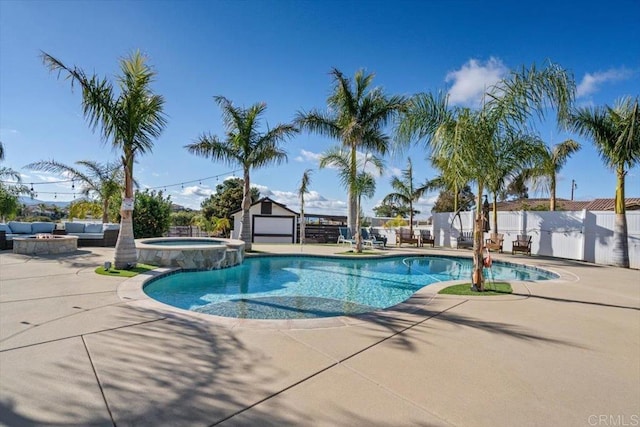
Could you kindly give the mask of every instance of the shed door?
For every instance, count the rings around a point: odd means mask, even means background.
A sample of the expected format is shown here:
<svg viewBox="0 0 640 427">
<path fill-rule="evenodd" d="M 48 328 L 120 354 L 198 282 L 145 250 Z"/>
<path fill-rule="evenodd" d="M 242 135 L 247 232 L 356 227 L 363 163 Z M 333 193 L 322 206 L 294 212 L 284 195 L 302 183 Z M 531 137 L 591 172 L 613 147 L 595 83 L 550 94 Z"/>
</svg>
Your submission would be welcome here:
<svg viewBox="0 0 640 427">
<path fill-rule="evenodd" d="M 295 243 L 295 216 L 282 216 L 270 215 L 266 216 L 260 215 L 252 215 L 252 242 L 257 243 Z"/>
</svg>

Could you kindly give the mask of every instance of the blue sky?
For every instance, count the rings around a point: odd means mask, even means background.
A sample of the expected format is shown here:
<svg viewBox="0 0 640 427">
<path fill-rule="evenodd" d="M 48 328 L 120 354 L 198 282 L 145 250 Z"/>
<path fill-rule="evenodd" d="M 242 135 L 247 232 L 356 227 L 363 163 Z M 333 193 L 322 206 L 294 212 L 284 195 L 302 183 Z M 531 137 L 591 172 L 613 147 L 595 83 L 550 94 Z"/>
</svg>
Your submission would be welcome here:
<svg viewBox="0 0 640 427">
<path fill-rule="evenodd" d="M 221 114 L 212 97 L 220 94 L 245 107 L 257 102 L 267 102 L 265 118 L 268 125 L 292 121 L 297 111 L 324 107 L 331 88 L 330 70 L 334 66 L 350 77 L 360 68 L 375 74 L 374 85 L 383 87 L 388 94 L 408 95 L 424 91 L 448 91 L 452 102 L 463 106 L 477 103 L 482 90 L 513 68 L 554 61 L 572 72 L 578 84 L 578 105 L 611 105 L 622 96 L 638 96 L 640 85 L 640 2 L 634 0 L 601 2 L 425 1 L 88 1 L 0 1 L 0 137 L 6 151 L 3 165 L 22 172 L 25 183 L 32 182 L 40 200 L 72 200 L 71 184 L 36 184 L 65 178 L 22 168 L 33 161 L 54 159 L 69 164 L 79 160 L 114 161 L 117 154 L 90 130 L 82 115 L 80 93 L 43 66 L 38 54 L 42 50 L 67 63 L 104 77 L 118 74 L 118 59 L 139 48 L 158 73 L 153 91 L 165 97 L 168 125 L 151 153 L 138 158 L 134 172 L 142 187 L 165 188 L 175 202 L 195 209 L 214 190 L 218 180 L 231 175 L 233 167 L 189 154 L 183 147 L 205 132 L 223 136 Z M 286 143 L 289 163 L 252 171 L 251 179 L 262 193 L 298 211 L 296 192 L 304 169 L 313 168 L 311 194 L 306 197 L 306 212 L 346 214 L 346 194 L 333 169 L 318 170 L 317 156 L 338 142 L 302 132 Z M 583 149 L 572 157 L 560 174 L 557 197 L 570 198 L 572 178 L 577 182 L 576 200 L 614 196 L 615 174 L 606 169 L 590 141 L 560 132 L 551 121 L 536 124 L 540 135 L 550 145 L 572 137 L 583 144 Z M 437 176 L 427 163 L 425 149 L 420 144 L 400 155 L 386 158 L 386 172 L 378 178 L 376 196 L 363 202 L 366 215 L 390 190 L 389 180 L 405 167 L 407 155 L 412 158 L 417 182 Z M 640 197 L 640 169 L 633 169 L 627 179 L 627 197 Z M 428 217 L 437 193 L 430 193 L 420 202 L 421 217 Z"/>
</svg>

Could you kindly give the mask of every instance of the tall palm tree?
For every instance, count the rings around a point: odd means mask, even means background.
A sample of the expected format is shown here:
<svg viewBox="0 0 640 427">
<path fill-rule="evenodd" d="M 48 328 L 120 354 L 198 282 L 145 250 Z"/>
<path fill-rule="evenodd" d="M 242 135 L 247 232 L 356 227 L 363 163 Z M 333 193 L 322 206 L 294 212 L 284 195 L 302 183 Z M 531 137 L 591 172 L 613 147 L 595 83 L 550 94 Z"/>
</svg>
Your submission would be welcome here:
<svg viewBox="0 0 640 427">
<path fill-rule="evenodd" d="M 567 138 L 564 142 L 557 144 L 550 148 L 544 144 L 540 155 L 538 164 L 526 171 L 526 176 L 534 180 L 534 187 L 539 189 L 542 188 L 548 190 L 550 197 L 550 204 L 549 211 L 556 211 L 556 193 L 557 175 L 564 166 L 571 155 L 581 149 L 580 143 Z"/>
<path fill-rule="evenodd" d="M 300 213 L 300 243 L 302 246 L 305 242 L 305 226 L 306 224 L 304 212 L 304 194 L 308 193 L 308 189 L 310 184 L 310 178 L 312 171 L 311 169 L 306 169 L 303 173 L 300 185 L 298 189 L 298 195 L 300 199 L 301 212 Z"/>
<path fill-rule="evenodd" d="M 550 64 L 540 71 L 534 66 L 513 72 L 489 90 L 481 107 L 474 110 L 458 107 L 450 108 L 446 98 L 441 95 L 420 94 L 413 98 L 409 109 L 397 128 L 399 144 L 407 144 L 417 140 L 423 140 L 436 158 L 448 158 L 450 165 L 449 171 L 457 180 L 475 183 L 477 192 L 474 234 L 474 265 L 472 281 L 479 290 L 484 290 L 482 226 L 482 194 L 491 177 L 495 172 L 495 150 L 500 138 L 504 138 L 507 130 L 516 131 L 523 128 L 533 115 L 543 118 L 548 106 L 555 107 L 558 121 L 563 123 L 568 119 L 571 105 L 575 92 L 575 83 L 567 72 L 555 64 Z"/>
<path fill-rule="evenodd" d="M 135 266 L 137 260 L 132 221 L 134 189 L 133 166 L 137 156 L 151 151 L 154 139 L 158 138 L 166 125 L 166 119 L 163 112 L 164 100 L 162 96 L 153 93 L 150 87 L 157 73 L 146 63 L 148 59 L 137 50 L 128 57 L 120 60 L 121 75 L 116 78 L 119 94 L 111 82 L 96 75 L 89 76 L 80 68 L 67 66 L 52 56 L 43 52 L 42 57 L 44 64 L 52 71 L 58 72 L 58 78 L 62 74 L 74 84 L 79 84 L 82 89 L 82 105 L 84 115 L 93 131 L 99 127 L 104 142 L 110 141 L 114 149 L 119 151 L 124 172 L 124 195 L 121 210 L 121 220 L 119 236 L 116 243 L 114 266 L 119 269 Z"/>
<path fill-rule="evenodd" d="M 535 135 L 528 134 L 521 131 L 506 128 L 505 131 L 493 138 L 489 148 L 492 150 L 491 154 L 488 158 L 494 162 L 487 177 L 487 189 L 493 194 L 492 211 L 492 233 L 498 233 L 497 209 L 497 203 L 498 195 L 506 189 L 509 181 L 516 179 L 525 170 L 529 170 L 532 165 L 541 163 L 539 160 L 545 151 L 545 146 L 541 139 Z"/>
<path fill-rule="evenodd" d="M 300 127 L 314 133 L 327 136 L 341 141 L 343 146 L 348 152 L 349 156 L 348 197 L 348 224 L 351 229 L 355 229 L 358 215 L 357 204 L 357 151 L 359 150 L 383 156 L 389 149 L 390 138 L 384 131 L 385 126 L 400 111 L 406 106 L 406 98 L 399 96 L 386 96 L 381 88 L 370 88 L 374 75 L 366 74 L 362 69 L 356 72 L 353 81 L 345 77 L 339 70 L 334 68 L 331 72 L 334 81 L 333 92 L 327 99 L 328 112 L 313 110 L 309 112 L 298 112 L 296 122 Z"/>
<path fill-rule="evenodd" d="M 58 173 L 65 173 L 71 176 L 71 179 L 76 180 L 81 184 L 80 193 L 86 196 L 90 196 L 95 195 L 102 204 L 102 222 L 105 223 L 109 222 L 109 208 L 111 199 L 123 190 L 124 176 L 123 170 L 116 163 L 108 163 L 104 164 L 93 161 L 83 160 L 75 162 L 76 165 L 86 168 L 86 173 L 75 167 L 53 160 L 48 161 L 40 161 L 29 164 L 24 167 L 28 169 Z"/>
<path fill-rule="evenodd" d="M 396 176 L 393 177 L 391 181 L 391 186 L 395 191 L 385 196 L 382 203 L 395 203 L 409 206 L 409 213 L 410 219 L 409 221 L 410 235 L 413 235 L 413 221 L 414 213 L 420 213 L 415 211 L 414 212 L 413 204 L 417 202 L 424 194 L 428 189 L 427 185 L 417 186 L 414 185 L 412 159 L 408 158 L 407 168 L 402 171 L 402 179 Z"/>
<path fill-rule="evenodd" d="M 208 157 L 215 161 L 222 161 L 234 166 L 242 166 L 244 184 L 242 206 L 243 211 L 241 224 L 240 239 L 245 242 L 245 250 L 250 251 L 252 247 L 252 238 L 250 216 L 251 196 L 250 171 L 271 164 L 279 164 L 288 159 L 286 153 L 279 144 L 298 131 L 292 124 L 280 124 L 264 133 L 260 133 L 258 129 L 261 117 L 266 109 L 266 103 L 257 103 L 246 109 L 234 106 L 231 101 L 222 96 L 214 96 L 215 100 L 222 109 L 223 121 L 226 131 L 226 139 L 222 141 L 219 137 L 209 134 L 203 134 L 193 143 L 185 146 L 189 152 L 199 156 Z"/>
<path fill-rule="evenodd" d="M 351 189 L 352 193 L 355 197 L 355 204 L 356 212 L 360 213 L 361 209 L 361 201 L 362 197 L 372 197 L 375 192 L 375 178 L 369 170 L 370 166 L 377 173 L 382 173 L 383 167 L 383 163 L 380 158 L 370 153 L 363 155 L 357 156 L 356 163 L 356 172 L 355 179 L 352 179 L 352 156 L 349 150 L 344 149 L 344 147 L 332 147 L 320 156 L 319 168 L 323 168 L 331 166 L 337 169 L 341 183 L 346 187 Z M 355 225 L 351 230 L 355 233 L 356 241 L 356 253 L 362 253 L 362 237 L 359 231 L 361 223 L 361 215 L 357 214 Z"/>
<path fill-rule="evenodd" d="M 615 194 L 615 218 L 613 242 L 613 263 L 617 266 L 629 269 L 628 237 L 625 198 L 625 177 L 629 169 L 637 165 L 640 160 L 640 114 L 638 98 L 625 97 L 617 101 L 614 107 L 607 106 L 592 108 L 586 107 L 577 109 L 569 120 L 574 131 L 583 136 L 591 138 L 605 165 L 616 172 L 617 182 Z"/>
</svg>

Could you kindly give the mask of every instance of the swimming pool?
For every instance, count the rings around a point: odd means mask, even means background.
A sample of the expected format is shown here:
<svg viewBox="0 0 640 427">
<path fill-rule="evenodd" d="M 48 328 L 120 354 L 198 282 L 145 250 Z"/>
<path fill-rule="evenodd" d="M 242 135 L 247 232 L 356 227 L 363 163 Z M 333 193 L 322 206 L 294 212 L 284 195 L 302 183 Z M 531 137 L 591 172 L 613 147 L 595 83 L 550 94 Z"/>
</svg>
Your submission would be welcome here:
<svg viewBox="0 0 640 427">
<path fill-rule="evenodd" d="M 421 288 L 437 282 L 470 278 L 472 263 L 471 259 L 448 257 L 396 257 L 365 259 L 316 257 L 308 256 L 263 256 L 247 258 L 241 265 L 221 270 L 203 271 L 179 271 L 153 279 L 146 283 L 143 290 L 148 296 L 166 304 L 192 311 L 228 317 L 255 319 L 293 319 L 327 317 L 360 314 L 390 307 L 404 301 Z M 555 274 L 541 270 L 514 265 L 494 262 L 491 272 L 494 280 L 542 280 L 556 278 Z"/>
</svg>

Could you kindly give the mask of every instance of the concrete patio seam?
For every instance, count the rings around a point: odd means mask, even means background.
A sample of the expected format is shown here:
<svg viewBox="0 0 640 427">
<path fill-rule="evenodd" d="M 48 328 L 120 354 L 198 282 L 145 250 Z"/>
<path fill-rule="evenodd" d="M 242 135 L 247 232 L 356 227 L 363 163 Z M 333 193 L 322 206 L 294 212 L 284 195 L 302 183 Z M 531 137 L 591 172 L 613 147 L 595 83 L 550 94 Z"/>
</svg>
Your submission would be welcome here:
<svg viewBox="0 0 640 427">
<path fill-rule="evenodd" d="M 80 336 L 84 347 L 92 370 L 94 375 L 106 408 L 113 426 L 115 427 L 116 425 L 111 409 L 109 405 L 99 378 L 89 350 L 87 344 L 83 335 Z"/>
<path fill-rule="evenodd" d="M 73 338 L 83 337 L 88 335 L 99 334 L 99 333 L 115 331 L 127 328 L 146 324 L 159 321 L 163 321 L 167 319 L 167 316 L 162 318 L 154 319 L 130 324 L 112 328 L 103 329 L 96 331 L 88 332 L 59 338 L 51 340 L 43 341 L 36 343 L 5 349 L 0 349 L 0 353 L 3 353 L 15 350 L 27 348 L 36 346 L 65 340 Z M 33 328 L 27 329 L 29 330 Z"/>
<path fill-rule="evenodd" d="M 254 403 L 244 408 L 243 408 L 228 416 L 211 424 L 211 427 L 215 426 L 247 411 L 315 377 L 327 371 L 336 366 L 340 366 L 348 367 L 343 363 L 364 352 L 427 321 L 463 304 L 469 300 L 465 300 L 435 314 L 413 323 L 408 326 L 349 355 L 341 359 L 336 359 L 313 347 L 291 336 L 280 330 L 280 332 L 297 342 L 335 361 L 335 362 L 278 391 L 273 393 Z M 390 393 L 420 409 L 430 414 L 432 413 L 416 403 L 394 393 Z M 387 389 L 374 381 L 361 374 L 358 375 L 385 390 Z M 440 419 L 442 417 L 436 416 Z"/>
<path fill-rule="evenodd" d="M 0 304 L 10 303 L 23 302 L 31 301 L 44 300 L 58 298 L 62 298 L 80 296 L 90 295 L 107 294 L 111 294 L 113 293 L 112 289 L 107 291 L 103 291 L 89 292 L 70 294 L 60 295 L 55 295 L 43 297 L 30 298 L 11 300 L 0 301 Z"/>
</svg>

